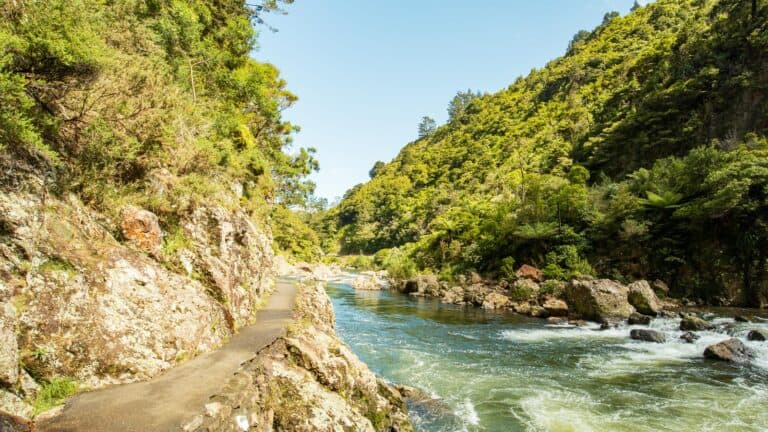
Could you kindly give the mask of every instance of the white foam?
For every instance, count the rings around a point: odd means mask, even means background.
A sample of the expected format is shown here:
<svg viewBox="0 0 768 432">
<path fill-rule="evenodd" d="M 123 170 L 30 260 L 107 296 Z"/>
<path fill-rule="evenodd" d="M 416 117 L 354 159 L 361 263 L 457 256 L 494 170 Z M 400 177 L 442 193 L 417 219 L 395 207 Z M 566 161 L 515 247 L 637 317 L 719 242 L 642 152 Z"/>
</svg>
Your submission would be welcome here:
<svg viewBox="0 0 768 432">
<path fill-rule="evenodd" d="M 457 417 L 461 419 L 470 425 L 474 426 L 478 426 L 480 421 L 479 417 L 474 405 L 471 400 L 467 398 L 461 403 L 458 406 L 455 413 Z"/>
</svg>

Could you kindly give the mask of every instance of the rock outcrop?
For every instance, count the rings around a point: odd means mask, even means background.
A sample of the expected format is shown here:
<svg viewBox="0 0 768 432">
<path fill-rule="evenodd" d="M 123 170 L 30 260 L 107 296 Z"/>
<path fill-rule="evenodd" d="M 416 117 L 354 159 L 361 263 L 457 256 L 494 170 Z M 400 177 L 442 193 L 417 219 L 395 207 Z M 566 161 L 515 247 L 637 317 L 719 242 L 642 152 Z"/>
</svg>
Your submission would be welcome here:
<svg viewBox="0 0 768 432">
<path fill-rule="evenodd" d="M 656 295 L 648 282 L 644 280 L 640 280 L 628 285 L 629 292 L 628 295 L 628 302 L 641 314 L 652 316 L 656 316 L 662 309 L 661 305 Z"/>
<path fill-rule="evenodd" d="M 245 213 L 218 206 L 192 208 L 176 234 L 183 238 L 182 247 L 167 251 L 162 244 L 163 236 L 154 214 L 136 207 L 126 207 L 117 221 L 92 210 L 73 195 L 56 196 L 46 193 L 44 180 L 33 169 L 19 165 L 0 172 L 0 342 L 0 387 L 6 390 L 0 409 L 22 417 L 29 415 L 17 407 L 7 409 L 16 398 L 32 399 L 38 387 L 35 382 L 62 376 L 76 381 L 83 387 L 95 388 L 150 378 L 186 359 L 219 347 L 239 325 L 251 321 L 264 295 L 271 289 L 271 237 L 257 228 Z M 168 185 L 165 193 L 175 193 Z"/>
<path fill-rule="evenodd" d="M 565 289 L 565 296 L 572 312 L 577 314 L 586 319 L 597 321 L 602 321 L 614 319 L 626 319 L 636 310 L 628 303 L 628 288 L 617 282 L 605 279 L 577 279 L 570 282 Z"/>
<path fill-rule="evenodd" d="M 509 297 L 497 292 L 491 292 L 485 296 L 482 306 L 485 309 L 503 309 L 508 307 L 511 303 Z"/>
<path fill-rule="evenodd" d="M 298 298 L 294 325 L 287 336 L 278 340 L 260 352 L 240 370 L 219 394 L 213 396 L 205 411 L 187 423 L 184 431 L 234 431 L 247 430 L 261 432 L 277 430 L 304 432 L 331 432 L 349 430 L 365 432 L 384 431 L 407 432 L 413 430 L 406 413 L 405 401 L 400 392 L 377 378 L 335 335 L 333 310 L 330 301 L 321 286 L 307 285 L 302 288 Z"/>
<path fill-rule="evenodd" d="M 745 364 L 749 362 L 753 354 L 739 339 L 732 338 L 725 341 L 710 346 L 705 349 L 704 357 L 708 359 L 722 361 L 739 364 Z"/>
</svg>

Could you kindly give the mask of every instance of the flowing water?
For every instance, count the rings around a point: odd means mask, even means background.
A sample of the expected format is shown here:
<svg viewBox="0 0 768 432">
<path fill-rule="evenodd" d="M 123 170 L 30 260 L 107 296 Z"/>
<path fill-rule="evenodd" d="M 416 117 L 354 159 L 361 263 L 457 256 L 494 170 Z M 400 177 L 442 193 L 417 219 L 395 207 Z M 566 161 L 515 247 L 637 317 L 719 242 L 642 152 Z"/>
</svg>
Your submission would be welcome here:
<svg viewBox="0 0 768 432">
<path fill-rule="evenodd" d="M 430 300 L 417 300 L 395 293 L 355 291 L 342 280 L 328 284 L 327 290 L 334 303 L 338 334 L 372 370 L 389 382 L 406 384 L 423 390 L 435 400 L 425 403 L 409 404 L 413 421 L 418 431 L 768 431 L 768 342 L 746 342 L 746 333 L 753 328 L 768 329 L 768 322 L 736 323 L 725 315 L 708 317 L 718 324 L 718 331 L 699 333 L 703 336 L 694 345 L 679 341 L 678 319 L 655 319 L 650 327 L 667 333 L 668 343 L 658 344 L 629 340 L 630 326 L 600 332 L 595 325 L 584 328 L 548 325 L 545 321 L 531 319 L 510 313 L 501 313 L 441 304 Z M 707 345 L 729 338 L 729 334 L 739 337 L 757 353 L 752 366 L 740 367 L 704 360 L 702 354 Z"/>
</svg>

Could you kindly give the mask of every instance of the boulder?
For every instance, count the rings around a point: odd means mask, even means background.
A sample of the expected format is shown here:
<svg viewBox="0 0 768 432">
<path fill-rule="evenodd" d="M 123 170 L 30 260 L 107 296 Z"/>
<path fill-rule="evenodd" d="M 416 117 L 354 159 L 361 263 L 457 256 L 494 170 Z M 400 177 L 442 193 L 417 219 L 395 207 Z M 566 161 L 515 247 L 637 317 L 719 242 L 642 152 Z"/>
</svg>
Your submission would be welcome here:
<svg viewBox="0 0 768 432">
<path fill-rule="evenodd" d="M 354 289 L 364 291 L 377 291 L 383 289 L 385 285 L 383 281 L 374 276 L 363 275 L 358 277 L 353 280 L 350 284 Z"/>
<path fill-rule="evenodd" d="M 739 364 L 745 364 L 749 362 L 753 354 L 739 339 L 733 338 L 710 346 L 705 349 L 704 357 L 708 359 Z"/>
<path fill-rule="evenodd" d="M 547 312 L 549 316 L 558 316 L 560 317 L 567 316 L 569 311 L 568 306 L 566 302 L 562 300 L 552 296 L 546 296 L 542 302 L 542 306 Z"/>
<path fill-rule="evenodd" d="M 633 329 L 630 333 L 630 338 L 636 340 L 658 343 L 664 343 L 666 340 L 666 336 L 662 333 L 658 331 L 650 329 Z"/>
<path fill-rule="evenodd" d="M 27 419 L 14 415 L 10 413 L 4 412 L 0 409 L 0 431 L 5 432 L 33 432 L 33 427 L 32 422 Z"/>
<path fill-rule="evenodd" d="M 764 330 L 752 330 L 747 334 L 747 339 L 750 341 L 766 341 L 768 338 L 768 332 Z"/>
<path fill-rule="evenodd" d="M 442 303 L 453 304 L 457 304 L 457 305 L 465 303 L 464 298 L 464 289 L 459 286 L 455 286 L 445 291 L 442 296 L 441 301 Z"/>
<path fill-rule="evenodd" d="M 652 317 L 638 313 L 633 313 L 628 319 L 628 324 L 631 325 L 649 325 L 652 319 Z"/>
<path fill-rule="evenodd" d="M 742 315 L 738 315 L 734 317 L 735 322 L 738 322 L 747 323 L 752 321 L 748 318 Z"/>
<path fill-rule="evenodd" d="M 526 264 L 524 264 L 517 270 L 516 275 L 519 278 L 524 279 L 528 279 L 538 283 L 542 282 L 544 279 L 543 273 L 537 268 Z"/>
<path fill-rule="evenodd" d="M 32 406 L 23 401 L 21 398 L 14 394 L 1 389 L 0 390 L 0 413 L 4 412 L 23 419 L 30 419 L 32 416 L 34 411 Z M 0 431 L 5 431 L 4 429 L 0 429 Z"/>
<path fill-rule="evenodd" d="M 566 317 L 560 316 L 551 316 L 546 319 L 549 324 L 556 325 L 568 324 L 568 320 Z"/>
<path fill-rule="evenodd" d="M 669 296 L 669 292 L 670 290 L 668 285 L 662 280 L 656 279 L 651 283 L 651 287 L 655 294 L 659 297 L 664 298 Z"/>
<path fill-rule="evenodd" d="M 710 330 L 714 328 L 712 324 L 705 320 L 696 316 L 689 315 L 684 317 L 681 321 L 680 326 L 680 330 L 687 331 L 697 331 Z"/>
<path fill-rule="evenodd" d="M 531 307 L 530 303 L 526 302 L 521 302 L 517 303 L 513 303 L 512 308 L 516 313 L 524 315 L 529 315 L 531 311 Z"/>
<path fill-rule="evenodd" d="M 492 291 L 488 287 L 481 284 L 476 284 L 465 288 L 464 293 L 464 298 L 466 303 L 472 304 L 476 306 L 480 306 L 484 303 L 486 296 Z"/>
<path fill-rule="evenodd" d="M 531 317 L 540 318 L 547 318 L 549 315 L 548 311 L 544 308 L 540 306 L 536 305 L 531 305 L 530 309 L 529 314 Z"/>
<path fill-rule="evenodd" d="M 19 380 L 19 353 L 17 339 L 17 323 L 15 309 L 10 303 L 0 303 L 0 387 L 12 387 L 16 385 Z"/>
<path fill-rule="evenodd" d="M 433 275 L 419 275 L 406 281 L 402 285 L 401 292 L 415 296 L 428 297 L 436 297 L 440 295 L 441 288 L 437 277 Z"/>
<path fill-rule="evenodd" d="M 506 296 L 500 293 L 496 292 L 490 292 L 485 298 L 481 306 L 485 309 L 501 309 L 508 308 L 511 304 L 510 299 Z"/>
<path fill-rule="evenodd" d="M 700 336 L 690 331 L 688 331 L 683 333 L 679 338 L 687 343 L 693 343 L 700 338 Z"/>
<path fill-rule="evenodd" d="M 647 281 L 642 280 L 631 283 L 628 287 L 629 291 L 628 296 L 629 303 L 640 313 L 645 315 L 656 316 L 661 309 L 661 306 L 659 300 Z"/>
<path fill-rule="evenodd" d="M 481 284 L 483 281 L 482 277 L 477 273 L 473 272 L 472 272 L 469 279 L 471 284 Z"/>
<path fill-rule="evenodd" d="M 627 287 L 615 281 L 604 279 L 578 279 L 570 282 L 565 288 L 565 297 L 571 312 L 579 315 L 583 318 L 600 322 L 612 318 L 626 319 L 636 310 L 627 302 L 628 291 Z"/>
<path fill-rule="evenodd" d="M 122 220 L 121 225 L 122 234 L 129 242 L 138 248 L 154 256 L 159 256 L 162 248 L 163 240 L 163 234 L 159 224 L 158 217 L 152 212 L 133 206 L 126 206 L 120 212 Z"/>
</svg>

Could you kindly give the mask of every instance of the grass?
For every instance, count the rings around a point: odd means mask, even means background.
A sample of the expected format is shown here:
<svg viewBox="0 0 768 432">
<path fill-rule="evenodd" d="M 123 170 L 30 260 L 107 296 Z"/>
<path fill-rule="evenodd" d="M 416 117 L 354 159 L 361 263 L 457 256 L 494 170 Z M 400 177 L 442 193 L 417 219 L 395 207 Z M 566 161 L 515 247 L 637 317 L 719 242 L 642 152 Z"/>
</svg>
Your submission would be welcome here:
<svg viewBox="0 0 768 432">
<path fill-rule="evenodd" d="M 33 403 L 34 415 L 37 415 L 63 403 L 66 399 L 80 391 L 80 385 L 76 380 L 64 377 L 57 377 L 52 379 L 48 382 L 44 383 Z"/>
</svg>

